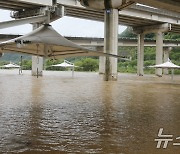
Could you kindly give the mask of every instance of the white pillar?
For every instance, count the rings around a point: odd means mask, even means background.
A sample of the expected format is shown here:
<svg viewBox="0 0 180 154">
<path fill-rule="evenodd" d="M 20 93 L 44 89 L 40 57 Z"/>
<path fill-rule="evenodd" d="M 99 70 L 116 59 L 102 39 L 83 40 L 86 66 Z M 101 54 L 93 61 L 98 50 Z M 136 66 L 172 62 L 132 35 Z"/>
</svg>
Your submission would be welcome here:
<svg viewBox="0 0 180 154">
<path fill-rule="evenodd" d="M 138 45 L 137 60 L 137 73 L 139 76 L 143 76 L 144 74 L 144 69 L 143 71 L 144 63 L 144 35 L 145 34 L 141 33 L 139 34 L 138 35 Z"/>
<path fill-rule="evenodd" d="M 112 9 L 108 10 L 105 10 L 105 22 L 104 45 L 104 52 L 106 53 L 117 54 L 118 48 L 118 10 L 116 9 Z M 110 57 L 106 57 L 105 60 L 105 71 L 104 80 L 106 81 L 111 80 L 116 81 L 117 79 L 117 58 Z"/>
<path fill-rule="evenodd" d="M 157 32 L 156 35 L 156 65 L 161 64 L 162 64 L 163 54 L 163 33 L 161 32 Z M 156 71 L 156 75 L 160 77 L 162 76 L 162 69 L 161 68 L 157 68 Z"/>
<path fill-rule="evenodd" d="M 36 56 L 32 56 L 32 73 L 31 71 L 32 75 L 33 76 L 42 76 L 43 74 L 43 57 Z M 37 29 L 40 25 L 41 24 L 36 23 L 34 24 L 33 25 L 33 30 Z"/>
<path fill-rule="evenodd" d="M 105 57 L 104 56 L 100 56 L 99 59 L 99 74 L 105 74 Z"/>
<path fill-rule="evenodd" d="M 105 74 L 105 57 L 103 56 L 99 56 L 99 74 Z M 99 51 L 103 52 L 104 51 L 104 47 L 100 46 L 98 46 L 97 49 L 97 51 Z"/>
<path fill-rule="evenodd" d="M 168 48 L 164 48 L 164 63 L 168 61 L 169 57 L 169 52 L 170 52 L 172 48 L 170 47 L 166 47 Z M 168 69 L 163 69 L 163 74 L 168 75 L 169 73 Z"/>
</svg>

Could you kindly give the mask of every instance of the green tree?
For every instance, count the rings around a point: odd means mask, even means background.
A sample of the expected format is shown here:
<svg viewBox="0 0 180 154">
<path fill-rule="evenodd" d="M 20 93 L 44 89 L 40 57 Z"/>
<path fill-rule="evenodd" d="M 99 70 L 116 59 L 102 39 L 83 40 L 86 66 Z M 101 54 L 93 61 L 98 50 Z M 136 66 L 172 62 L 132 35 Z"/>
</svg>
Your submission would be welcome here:
<svg viewBox="0 0 180 154">
<path fill-rule="evenodd" d="M 32 68 L 32 60 L 23 60 L 22 63 L 22 69 L 27 70 L 31 70 Z"/>
<path fill-rule="evenodd" d="M 98 68 L 98 60 L 90 58 L 86 58 L 84 59 L 80 60 L 82 61 L 77 61 L 75 64 L 75 65 L 81 67 L 76 69 L 76 70 L 91 71 L 96 71 Z"/>
</svg>

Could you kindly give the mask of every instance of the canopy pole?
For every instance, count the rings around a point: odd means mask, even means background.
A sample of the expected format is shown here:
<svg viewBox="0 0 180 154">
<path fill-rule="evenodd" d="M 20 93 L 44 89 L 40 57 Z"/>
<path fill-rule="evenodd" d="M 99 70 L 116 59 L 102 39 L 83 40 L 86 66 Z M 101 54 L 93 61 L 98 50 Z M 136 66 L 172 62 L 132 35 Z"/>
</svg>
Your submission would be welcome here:
<svg viewBox="0 0 180 154">
<path fill-rule="evenodd" d="M 21 55 L 20 61 L 19 74 L 19 75 L 22 74 L 22 57 Z"/>
<path fill-rule="evenodd" d="M 173 80 L 174 74 L 174 69 L 171 69 L 171 80 Z"/>
<path fill-rule="evenodd" d="M 72 72 L 72 77 L 74 77 L 74 67 L 73 65 Z"/>
<path fill-rule="evenodd" d="M 32 56 L 32 76 L 37 76 L 37 72 L 38 74 L 38 76 L 42 76 L 43 74 L 43 57 L 39 57 L 38 55 L 36 55 L 38 56 Z M 38 23 L 34 23 L 33 26 L 33 30 L 34 30 L 41 26 L 42 25 Z M 38 54 L 38 51 L 39 44 L 37 44 L 37 53 Z M 38 73 L 37 71 L 37 66 L 38 67 Z M 38 59 L 38 64 L 37 62 Z"/>
</svg>

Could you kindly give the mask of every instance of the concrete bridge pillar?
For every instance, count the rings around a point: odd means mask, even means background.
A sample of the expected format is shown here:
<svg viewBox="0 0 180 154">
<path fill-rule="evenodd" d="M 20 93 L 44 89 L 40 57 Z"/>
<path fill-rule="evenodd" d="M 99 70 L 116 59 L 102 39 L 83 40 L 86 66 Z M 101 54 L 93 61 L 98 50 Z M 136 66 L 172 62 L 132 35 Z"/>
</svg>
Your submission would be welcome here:
<svg viewBox="0 0 180 154">
<path fill-rule="evenodd" d="M 99 59 L 99 74 L 105 74 L 105 56 L 100 56 Z M 104 47 L 103 46 L 100 46 L 96 47 L 97 51 L 104 51 Z"/>
<path fill-rule="evenodd" d="M 32 56 L 32 72 L 31 70 L 32 76 L 42 76 L 43 74 L 43 57 L 36 56 Z M 36 23 L 34 23 L 33 26 L 33 30 L 34 30 L 41 26 L 40 24 Z"/>
<path fill-rule="evenodd" d="M 102 56 L 100 56 L 99 59 L 99 74 L 105 74 L 105 61 L 106 57 Z"/>
<path fill-rule="evenodd" d="M 163 33 L 160 31 L 159 30 L 156 34 L 156 65 L 161 64 L 163 61 L 162 62 L 163 58 Z M 161 68 L 157 68 L 155 74 L 160 77 L 162 77 L 162 69 Z"/>
<path fill-rule="evenodd" d="M 164 48 L 163 52 L 164 50 L 164 62 L 167 62 L 169 58 L 169 52 L 173 49 L 171 47 L 168 47 Z M 168 75 L 169 73 L 168 69 L 163 69 L 163 74 Z"/>
<path fill-rule="evenodd" d="M 105 10 L 105 26 L 104 47 L 104 52 L 107 53 L 115 54 L 116 56 L 118 49 L 118 10 L 116 9 L 107 9 L 109 10 Z M 107 57 L 105 59 L 105 71 L 104 80 L 107 81 L 111 80 L 116 81 L 117 79 L 118 74 L 117 73 L 117 58 Z"/>
<path fill-rule="evenodd" d="M 139 33 L 138 36 L 138 45 L 137 60 L 137 73 L 139 76 L 143 76 L 144 74 L 144 69 L 143 71 L 144 63 L 144 34 L 143 33 Z"/>
</svg>

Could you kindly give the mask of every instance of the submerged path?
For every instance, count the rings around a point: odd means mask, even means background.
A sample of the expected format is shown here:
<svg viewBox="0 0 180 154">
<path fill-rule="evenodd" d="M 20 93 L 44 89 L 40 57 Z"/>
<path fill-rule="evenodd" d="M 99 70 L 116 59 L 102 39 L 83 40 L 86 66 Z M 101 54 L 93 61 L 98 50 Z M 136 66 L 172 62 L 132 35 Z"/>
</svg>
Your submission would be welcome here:
<svg viewBox="0 0 180 154">
<path fill-rule="evenodd" d="M 180 136 L 180 103 L 179 99 L 180 93 L 180 76 L 176 76 L 172 82 L 170 76 L 159 78 L 152 75 L 146 75 L 143 77 L 139 77 L 134 74 L 119 74 L 119 78 L 117 82 L 107 82 L 103 81 L 101 76 L 96 73 L 87 73 L 75 72 L 74 78 L 71 77 L 71 72 L 53 72 L 45 71 L 43 77 L 36 78 L 31 76 L 29 71 L 24 71 L 22 75 L 18 75 L 18 70 L 0 70 L 0 152 L 5 153 L 24 153 L 28 154 L 39 153 L 57 154 L 66 153 L 116 153 L 129 154 L 136 153 L 171 154 L 180 152 L 180 146 L 172 146 L 172 142 L 169 143 L 167 149 L 156 149 L 157 142 L 153 141 L 157 136 L 159 128 L 164 128 L 163 134 L 173 134 L 175 138 Z"/>
</svg>

